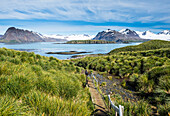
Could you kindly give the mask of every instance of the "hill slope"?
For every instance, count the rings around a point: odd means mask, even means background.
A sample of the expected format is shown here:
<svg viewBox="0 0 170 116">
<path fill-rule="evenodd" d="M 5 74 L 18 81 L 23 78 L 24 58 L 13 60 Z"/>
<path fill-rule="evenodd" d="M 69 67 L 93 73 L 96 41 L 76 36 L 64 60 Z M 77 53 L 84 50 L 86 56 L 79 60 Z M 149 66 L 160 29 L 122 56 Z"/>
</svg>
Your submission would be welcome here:
<svg viewBox="0 0 170 116">
<path fill-rule="evenodd" d="M 34 54 L 35 53 L 22 52 L 8 49 L 4 48 L 0 48 L 0 109 L 0 115 L 32 115 L 30 116 L 38 115 L 42 115 L 55 116 L 59 114 L 62 115 L 66 115 L 70 114 L 72 115 L 79 116 L 90 115 L 91 111 L 89 107 L 91 107 L 90 103 L 90 98 L 87 90 L 82 87 L 83 83 L 85 83 L 85 76 L 80 73 L 81 68 L 75 66 L 67 61 L 61 61 L 53 57 L 46 57 Z"/>
<path fill-rule="evenodd" d="M 163 48 L 170 48 L 170 41 L 158 40 L 150 40 L 152 41 L 148 41 L 138 45 L 133 46 L 129 46 L 116 49 L 113 50 L 108 53 L 111 54 L 118 52 L 132 51 L 136 51 L 151 50 Z"/>
</svg>

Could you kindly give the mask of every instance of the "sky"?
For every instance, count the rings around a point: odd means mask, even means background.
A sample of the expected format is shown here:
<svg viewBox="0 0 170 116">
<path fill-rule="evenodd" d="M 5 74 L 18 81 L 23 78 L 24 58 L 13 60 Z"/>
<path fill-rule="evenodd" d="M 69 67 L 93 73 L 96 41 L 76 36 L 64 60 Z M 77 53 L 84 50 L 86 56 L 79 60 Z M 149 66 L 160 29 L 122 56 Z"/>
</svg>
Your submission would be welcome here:
<svg viewBox="0 0 170 116">
<path fill-rule="evenodd" d="M 37 32 L 44 34 L 60 34 L 64 35 L 73 34 L 85 34 L 94 35 L 101 31 L 108 29 L 119 30 L 127 28 L 138 31 L 142 31 L 149 30 L 155 32 L 159 32 L 165 30 L 170 30 L 170 0 L 0 0 L 0 34 L 4 34 L 6 30 L 10 27 L 14 27 L 31 30 Z"/>
</svg>

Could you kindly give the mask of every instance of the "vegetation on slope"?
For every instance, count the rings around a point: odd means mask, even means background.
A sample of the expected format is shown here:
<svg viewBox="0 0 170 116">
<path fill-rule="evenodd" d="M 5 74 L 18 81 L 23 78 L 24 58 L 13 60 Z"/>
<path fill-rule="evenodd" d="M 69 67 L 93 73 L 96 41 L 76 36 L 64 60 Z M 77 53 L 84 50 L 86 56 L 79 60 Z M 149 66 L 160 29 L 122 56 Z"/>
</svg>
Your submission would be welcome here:
<svg viewBox="0 0 170 116">
<path fill-rule="evenodd" d="M 170 48 L 170 41 L 158 40 L 150 40 L 152 41 L 148 41 L 138 45 L 134 46 L 128 46 L 116 49 L 113 50 L 109 52 L 109 54 L 113 54 L 119 52 L 134 51 L 138 51 L 151 50 L 163 48 Z"/>
<path fill-rule="evenodd" d="M 109 74 L 114 75 L 115 78 L 121 78 L 122 82 L 122 86 L 128 89 L 129 87 L 133 88 L 136 92 L 138 92 L 140 96 L 145 98 L 145 100 L 149 100 L 152 105 L 156 106 L 158 111 L 160 115 L 168 115 L 168 112 L 170 108 L 170 85 L 170 42 L 168 41 L 163 41 L 155 40 L 153 41 L 149 41 L 139 45 L 127 47 L 116 49 L 110 52 L 110 55 L 106 55 L 97 57 L 87 57 L 80 59 L 78 59 L 74 60 L 74 61 L 76 65 L 87 69 L 91 69 L 96 71 L 103 72 Z M 129 111 L 129 115 L 132 114 L 136 115 L 131 110 L 131 114 Z M 146 115 L 139 112 L 137 115 Z M 152 114 L 147 114 L 147 115 L 151 115 Z"/>
<path fill-rule="evenodd" d="M 83 89 L 82 85 L 85 83 L 85 75 L 80 74 L 81 68 L 75 66 L 71 63 L 61 61 L 53 57 L 46 57 L 34 54 L 35 53 L 22 52 L 8 49 L 4 48 L 0 48 L 0 115 L 42 115 L 54 116 L 59 115 L 69 115 L 80 116 L 89 115 L 91 111 L 90 109 L 91 105 L 89 94 L 87 89 Z"/>
</svg>

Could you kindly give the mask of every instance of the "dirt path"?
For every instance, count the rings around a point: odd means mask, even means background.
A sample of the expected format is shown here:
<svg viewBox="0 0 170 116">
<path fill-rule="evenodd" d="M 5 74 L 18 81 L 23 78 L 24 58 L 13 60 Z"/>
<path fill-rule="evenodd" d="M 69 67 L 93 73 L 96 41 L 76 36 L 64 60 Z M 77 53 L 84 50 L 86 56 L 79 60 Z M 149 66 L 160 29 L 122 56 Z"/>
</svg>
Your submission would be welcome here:
<svg viewBox="0 0 170 116">
<path fill-rule="evenodd" d="M 95 110 L 92 114 L 92 115 L 97 116 L 106 116 L 107 114 L 106 113 L 107 109 L 101 95 L 99 93 L 95 87 L 91 79 L 88 81 L 89 90 L 91 94 L 92 101 L 95 107 Z"/>
<path fill-rule="evenodd" d="M 114 78 L 111 79 L 113 80 L 110 80 L 107 78 L 101 75 L 97 74 L 95 76 L 99 83 L 100 84 L 102 84 L 104 81 L 106 84 L 106 86 L 100 86 L 100 90 L 101 90 L 103 94 L 107 95 L 111 92 L 115 94 L 117 94 L 121 96 L 125 102 L 130 100 L 131 101 L 137 102 L 138 100 L 138 99 L 134 92 L 132 91 L 128 91 L 122 87 L 119 80 Z"/>
</svg>

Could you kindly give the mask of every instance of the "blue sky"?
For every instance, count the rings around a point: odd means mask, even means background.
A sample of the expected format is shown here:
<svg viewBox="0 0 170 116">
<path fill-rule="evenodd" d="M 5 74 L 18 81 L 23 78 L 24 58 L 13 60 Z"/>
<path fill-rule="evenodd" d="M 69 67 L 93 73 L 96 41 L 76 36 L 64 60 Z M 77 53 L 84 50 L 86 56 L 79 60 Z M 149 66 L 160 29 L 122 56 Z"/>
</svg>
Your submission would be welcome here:
<svg viewBox="0 0 170 116">
<path fill-rule="evenodd" d="M 1 0 L 0 15 L 0 34 L 4 33 L 8 27 L 14 26 L 20 28 L 31 30 L 45 34 L 89 34 L 91 35 L 103 30 L 110 29 L 119 30 L 124 28 L 128 28 L 139 31 L 150 30 L 154 32 L 158 32 L 166 29 L 170 30 L 170 0 Z"/>
</svg>

